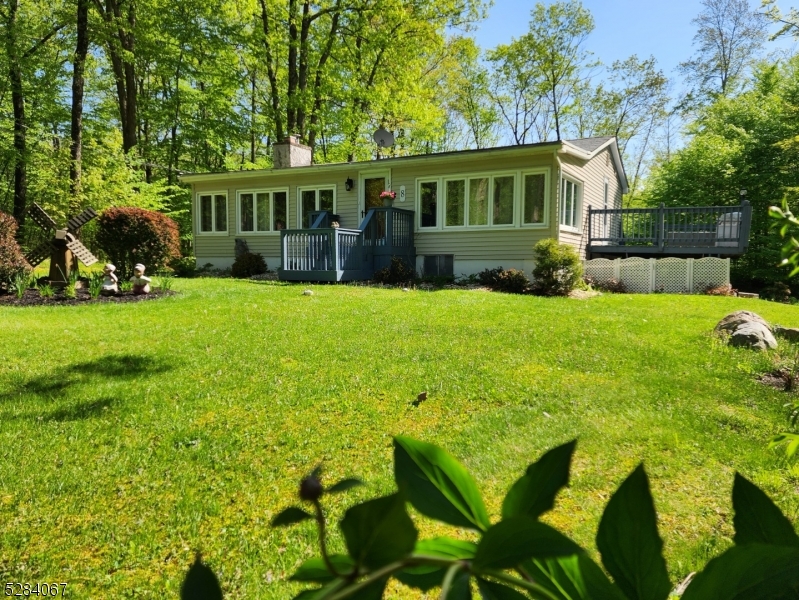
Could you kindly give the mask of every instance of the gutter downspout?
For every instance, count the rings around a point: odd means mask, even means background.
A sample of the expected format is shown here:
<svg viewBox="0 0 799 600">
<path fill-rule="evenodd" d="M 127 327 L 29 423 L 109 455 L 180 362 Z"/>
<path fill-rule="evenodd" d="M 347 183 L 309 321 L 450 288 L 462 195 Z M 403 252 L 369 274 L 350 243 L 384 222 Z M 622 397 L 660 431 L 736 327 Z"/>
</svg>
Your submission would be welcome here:
<svg viewBox="0 0 799 600">
<path fill-rule="evenodd" d="M 559 222 L 560 206 L 560 189 L 561 187 L 560 182 L 562 178 L 562 163 L 559 157 L 557 149 L 553 152 L 557 166 L 556 172 L 556 176 L 554 184 L 555 200 L 554 205 L 555 209 L 554 224 L 556 235 L 553 237 L 560 243 L 561 239 Z"/>
</svg>

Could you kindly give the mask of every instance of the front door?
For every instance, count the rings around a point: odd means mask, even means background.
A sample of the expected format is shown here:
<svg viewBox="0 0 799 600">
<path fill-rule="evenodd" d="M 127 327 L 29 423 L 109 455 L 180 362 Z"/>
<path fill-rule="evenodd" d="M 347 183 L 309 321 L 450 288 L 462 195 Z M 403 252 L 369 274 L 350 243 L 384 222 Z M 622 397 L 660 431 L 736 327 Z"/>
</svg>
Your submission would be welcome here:
<svg viewBox="0 0 799 600">
<path fill-rule="evenodd" d="M 386 177 L 374 177 L 364 179 L 363 187 L 364 193 L 364 209 L 362 213 L 362 219 L 369 210 L 369 209 L 383 206 L 383 202 L 380 198 L 380 194 L 387 189 L 386 186 Z"/>
</svg>

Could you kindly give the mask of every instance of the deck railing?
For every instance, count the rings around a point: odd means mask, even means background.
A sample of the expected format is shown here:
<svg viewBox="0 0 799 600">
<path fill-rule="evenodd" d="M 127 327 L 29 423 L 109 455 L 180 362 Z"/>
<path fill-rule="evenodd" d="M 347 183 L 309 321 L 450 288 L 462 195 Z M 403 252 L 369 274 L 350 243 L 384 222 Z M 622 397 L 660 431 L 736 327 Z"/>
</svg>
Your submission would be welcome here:
<svg viewBox="0 0 799 600">
<path fill-rule="evenodd" d="M 389 207 L 370 208 L 359 229 L 330 228 L 324 225 L 325 214 L 315 214 L 311 223 L 312 229 L 281 230 L 282 271 L 290 278 L 298 279 L 303 278 L 325 280 L 356 279 L 368 279 L 377 270 L 389 264 L 392 256 L 400 256 L 412 266 L 415 261 L 415 249 L 413 245 L 413 211 Z M 310 275 L 311 272 L 328 272 L 320 275 Z"/>
<path fill-rule="evenodd" d="M 321 271 L 354 269 L 358 268 L 360 231 L 340 228 L 317 229 L 311 230 L 282 230 L 281 235 L 283 262 L 282 270 L 291 271 Z"/>
<path fill-rule="evenodd" d="M 706 254 L 743 254 L 747 246 L 751 224 L 751 204 L 745 200 L 737 206 L 683 207 L 666 207 L 662 204 L 656 208 L 598 209 L 588 208 L 588 251 L 605 252 L 641 251 L 645 249 L 650 253 L 665 253 L 670 252 Z"/>
</svg>

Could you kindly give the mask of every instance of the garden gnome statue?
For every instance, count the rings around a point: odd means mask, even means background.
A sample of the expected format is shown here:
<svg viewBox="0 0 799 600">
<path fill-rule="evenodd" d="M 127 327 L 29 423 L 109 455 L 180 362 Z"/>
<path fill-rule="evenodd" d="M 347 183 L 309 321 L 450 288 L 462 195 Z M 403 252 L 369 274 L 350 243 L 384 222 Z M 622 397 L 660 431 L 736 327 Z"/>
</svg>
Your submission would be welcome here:
<svg viewBox="0 0 799 600">
<path fill-rule="evenodd" d="M 103 269 L 104 277 L 101 290 L 102 295 L 110 296 L 118 293 L 118 278 L 115 273 L 116 267 L 111 263 L 105 265 Z"/>
<path fill-rule="evenodd" d="M 150 286 L 151 278 L 144 276 L 145 268 L 141 263 L 135 265 L 134 270 L 134 276 L 130 278 L 132 285 L 132 292 L 136 295 L 148 294 L 150 291 Z"/>
</svg>

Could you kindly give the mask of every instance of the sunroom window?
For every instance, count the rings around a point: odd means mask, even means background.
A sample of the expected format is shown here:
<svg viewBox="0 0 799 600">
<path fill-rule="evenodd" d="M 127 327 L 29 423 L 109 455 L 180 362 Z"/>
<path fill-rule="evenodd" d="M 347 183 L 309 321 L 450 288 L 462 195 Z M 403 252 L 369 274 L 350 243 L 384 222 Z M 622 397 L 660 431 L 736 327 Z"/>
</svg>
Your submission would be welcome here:
<svg viewBox="0 0 799 600">
<path fill-rule="evenodd" d="M 239 229 L 240 233 L 266 233 L 286 228 L 287 214 L 287 191 L 248 191 L 238 193 Z"/>
<path fill-rule="evenodd" d="M 563 226 L 577 229 L 579 225 L 579 184 L 566 178 L 562 179 L 560 224 Z"/>
<path fill-rule="evenodd" d="M 206 233 L 210 234 L 227 232 L 227 195 L 222 193 L 198 194 L 199 216 L 199 233 Z"/>
<path fill-rule="evenodd" d="M 527 225 L 532 224 L 540 224 L 544 223 L 545 216 L 546 186 L 545 175 L 542 173 L 524 174 L 523 224 Z"/>
<path fill-rule="evenodd" d="M 420 196 L 420 221 L 419 225 L 421 228 L 436 227 L 437 223 L 437 205 L 438 181 L 420 182 L 419 198 Z"/>
<path fill-rule="evenodd" d="M 449 180 L 445 184 L 446 197 L 445 202 L 445 227 L 480 227 L 504 225 L 514 225 L 515 175 L 501 175 Z"/>
</svg>

